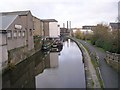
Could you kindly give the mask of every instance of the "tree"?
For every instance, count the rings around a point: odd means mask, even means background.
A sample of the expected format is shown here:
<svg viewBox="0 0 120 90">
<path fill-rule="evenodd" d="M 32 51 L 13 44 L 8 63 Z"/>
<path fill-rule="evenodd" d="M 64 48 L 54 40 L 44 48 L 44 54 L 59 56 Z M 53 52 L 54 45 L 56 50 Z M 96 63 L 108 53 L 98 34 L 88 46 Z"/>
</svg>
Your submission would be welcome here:
<svg viewBox="0 0 120 90">
<path fill-rule="evenodd" d="M 85 36 L 81 31 L 77 31 L 76 30 L 75 35 L 76 38 L 85 40 Z"/>
<path fill-rule="evenodd" d="M 91 39 L 91 42 L 92 44 L 105 49 L 106 50 L 111 51 L 112 46 L 111 37 L 110 32 L 111 34 L 109 27 L 107 25 L 103 24 L 99 24 L 94 28 L 93 33 L 94 33 Z"/>
</svg>

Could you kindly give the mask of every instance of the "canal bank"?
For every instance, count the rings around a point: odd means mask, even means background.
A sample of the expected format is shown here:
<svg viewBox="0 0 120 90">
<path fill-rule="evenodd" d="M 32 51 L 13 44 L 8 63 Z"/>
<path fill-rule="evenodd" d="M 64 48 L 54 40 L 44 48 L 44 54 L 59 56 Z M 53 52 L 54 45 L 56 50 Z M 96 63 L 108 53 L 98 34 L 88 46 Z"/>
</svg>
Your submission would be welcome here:
<svg viewBox="0 0 120 90">
<path fill-rule="evenodd" d="M 83 60 L 85 65 L 84 66 L 85 70 L 86 84 L 86 88 L 101 88 L 104 86 L 101 85 L 98 77 L 95 69 L 91 61 L 91 58 L 88 52 L 84 46 L 79 42 L 78 41 L 76 38 L 68 37 L 66 38 L 69 38 L 76 42 L 76 43 L 82 52 Z"/>
</svg>

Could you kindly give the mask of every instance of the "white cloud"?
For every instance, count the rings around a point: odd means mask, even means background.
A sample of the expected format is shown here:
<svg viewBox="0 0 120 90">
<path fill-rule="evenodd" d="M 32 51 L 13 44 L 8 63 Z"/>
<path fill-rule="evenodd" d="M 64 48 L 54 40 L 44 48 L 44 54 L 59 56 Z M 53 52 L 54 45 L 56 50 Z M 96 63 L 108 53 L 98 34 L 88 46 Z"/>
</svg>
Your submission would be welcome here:
<svg viewBox="0 0 120 90">
<path fill-rule="evenodd" d="M 117 2 L 120 0 L 4 0 L 0 2 L 0 12 L 9 11 L 26 10 L 31 10 L 32 14 L 40 18 L 54 18 L 58 20 L 61 26 L 63 24 L 61 23 L 66 23 L 67 20 L 71 20 L 72 22 L 72 26 L 75 27 L 79 26 L 80 27 L 81 25 L 96 24 L 100 22 L 106 22 L 115 21 L 115 18 L 116 20 L 118 14 L 117 7 Z"/>
</svg>

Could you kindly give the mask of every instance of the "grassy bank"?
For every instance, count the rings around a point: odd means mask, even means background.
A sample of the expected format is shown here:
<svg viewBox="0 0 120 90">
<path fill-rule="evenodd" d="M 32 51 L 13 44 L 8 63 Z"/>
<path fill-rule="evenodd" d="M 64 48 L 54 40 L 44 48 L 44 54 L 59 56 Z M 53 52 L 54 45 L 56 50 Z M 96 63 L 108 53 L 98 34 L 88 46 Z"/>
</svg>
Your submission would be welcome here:
<svg viewBox="0 0 120 90">
<path fill-rule="evenodd" d="M 99 63 L 98 58 L 96 55 L 96 53 L 92 54 L 90 53 L 89 48 L 82 44 L 83 47 L 86 49 L 89 54 L 91 61 L 91 62 L 93 65 L 95 69 L 96 73 L 96 75 L 100 84 L 100 87 L 103 88 L 104 88 L 104 84 L 102 79 L 99 67 Z M 90 72 L 89 70 L 86 71 L 85 69 L 86 77 L 86 86 L 89 82 L 90 85 L 90 82 L 93 88 L 94 85 L 93 84 L 94 82 L 87 79 L 87 77 L 90 77 L 89 71 Z M 69 38 L 75 41 L 78 45 L 82 52 L 84 54 L 83 52 L 85 52 L 84 48 L 83 50 L 82 48 L 80 44 L 81 44 L 78 40 L 79 39 L 68 37 Z M 85 55 L 83 55 L 83 59 L 85 56 Z M 89 88 L 89 86 L 86 87 Z M 85 60 L 83 61 L 85 62 Z M 85 63 L 85 64 L 86 64 L 87 63 Z"/>
</svg>

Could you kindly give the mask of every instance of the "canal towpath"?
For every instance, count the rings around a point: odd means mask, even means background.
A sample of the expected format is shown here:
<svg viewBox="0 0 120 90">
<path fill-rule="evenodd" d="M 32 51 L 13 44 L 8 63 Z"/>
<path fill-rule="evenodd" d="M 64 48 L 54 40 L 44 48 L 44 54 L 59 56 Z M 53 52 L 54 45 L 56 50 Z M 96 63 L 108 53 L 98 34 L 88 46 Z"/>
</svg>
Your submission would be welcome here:
<svg viewBox="0 0 120 90">
<path fill-rule="evenodd" d="M 100 68 L 99 66 L 101 74 L 104 84 L 104 88 L 118 88 L 119 87 L 119 83 L 118 82 L 120 78 L 119 77 L 120 74 L 114 69 L 111 67 L 109 67 L 111 66 L 107 64 L 105 60 L 106 54 L 104 50 L 102 50 L 99 48 L 92 45 L 86 41 L 82 40 L 78 40 L 81 44 L 88 48 L 91 53 L 91 54 L 96 53 L 97 57 L 98 55 L 99 60 Z"/>
<path fill-rule="evenodd" d="M 82 52 L 83 60 L 85 64 L 84 69 L 85 67 L 85 71 L 86 75 L 85 73 L 86 77 L 86 88 L 101 88 L 101 86 L 98 78 L 97 75 L 96 71 L 91 61 L 91 58 L 88 52 L 84 46 L 79 42 L 80 41 L 75 38 L 68 37 L 71 39 L 76 42 L 78 46 L 81 50 Z"/>
</svg>

